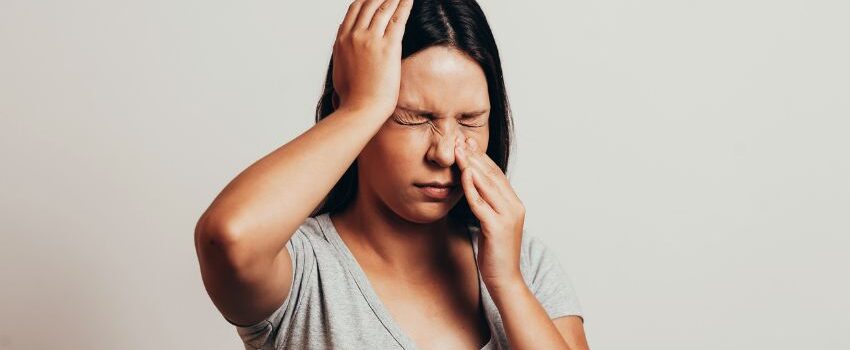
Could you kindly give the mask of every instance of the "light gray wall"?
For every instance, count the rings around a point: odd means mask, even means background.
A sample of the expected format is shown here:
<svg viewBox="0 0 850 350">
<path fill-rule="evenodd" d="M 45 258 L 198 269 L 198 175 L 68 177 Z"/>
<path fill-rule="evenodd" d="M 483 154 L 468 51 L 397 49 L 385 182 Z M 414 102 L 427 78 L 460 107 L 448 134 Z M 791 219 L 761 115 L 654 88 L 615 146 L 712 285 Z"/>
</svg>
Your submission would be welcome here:
<svg viewBox="0 0 850 350">
<path fill-rule="evenodd" d="M 609 1 L 483 2 L 499 44 L 518 131 L 510 177 L 528 209 L 527 228 L 550 242 L 573 279 L 586 313 L 588 339 L 593 349 L 845 349 L 850 347 L 850 280 L 850 214 L 850 67 L 850 2 L 818 0 Z M 203 289 L 191 233 L 197 218 L 223 186 L 246 166 L 310 127 L 336 29 L 348 1 L 211 1 L 1 0 L 0 5 L 0 218 L 0 349 L 241 349 L 235 330 L 222 319 Z"/>
</svg>

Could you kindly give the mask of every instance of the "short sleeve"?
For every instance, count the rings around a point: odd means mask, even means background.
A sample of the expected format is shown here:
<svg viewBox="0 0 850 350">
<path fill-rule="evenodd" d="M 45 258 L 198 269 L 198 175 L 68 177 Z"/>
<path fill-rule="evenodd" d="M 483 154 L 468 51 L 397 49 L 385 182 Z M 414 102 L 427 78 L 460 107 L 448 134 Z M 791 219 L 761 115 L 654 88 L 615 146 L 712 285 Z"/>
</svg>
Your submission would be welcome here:
<svg viewBox="0 0 850 350">
<path fill-rule="evenodd" d="M 243 341 L 246 350 L 256 350 L 275 349 L 277 340 L 280 334 L 286 334 L 292 317 L 298 306 L 299 297 L 304 289 L 304 282 L 311 271 L 310 267 L 315 257 L 308 238 L 304 236 L 303 232 L 299 229 L 290 239 L 285 246 L 289 253 L 292 263 L 293 269 L 292 284 L 289 293 L 280 306 L 267 318 L 252 325 L 240 326 L 225 318 L 230 324 L 236 327 L 238 334 Z"/>
<path fill-rule="evenodd" d="M 578 315 L 584 323 L 582 309 L 570 277 L 560 263 L 557 257 L 553 252 L 540 238 L 524 232 L 523 237 L 523 276 L 533 293 L 546 311 L 551 319 L 571 315 Z"/>
</svg>

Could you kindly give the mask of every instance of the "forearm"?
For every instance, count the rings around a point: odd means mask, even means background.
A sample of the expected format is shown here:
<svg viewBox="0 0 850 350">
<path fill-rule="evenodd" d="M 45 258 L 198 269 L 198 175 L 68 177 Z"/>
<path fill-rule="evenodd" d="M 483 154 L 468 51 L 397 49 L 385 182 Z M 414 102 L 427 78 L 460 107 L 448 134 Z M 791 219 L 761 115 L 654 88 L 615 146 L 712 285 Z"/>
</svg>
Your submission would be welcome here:
<svg viewBox="0 0 850 350">
<path fill-rule="evenodd" d="M 364 111 L 337 110 L 305 132 L 252 164 L 231 181 L 215 199 L 199 221 L 199 230 L 230 243 L 236 242 L 253 257 L 274 257 L 311 212 L 323 199 L 355 159 L 364 146 L 380 128 L 387 117 Z"/>
<path fill-rule="evenodd" d="M 529 349 L 551 349 L 576 350 L 570 348 L 542 306 L 525 283 L 521 280 L 489 291 L 500 313 L 508 340 L 512 349 L 522 350 Z"/>
</svg>

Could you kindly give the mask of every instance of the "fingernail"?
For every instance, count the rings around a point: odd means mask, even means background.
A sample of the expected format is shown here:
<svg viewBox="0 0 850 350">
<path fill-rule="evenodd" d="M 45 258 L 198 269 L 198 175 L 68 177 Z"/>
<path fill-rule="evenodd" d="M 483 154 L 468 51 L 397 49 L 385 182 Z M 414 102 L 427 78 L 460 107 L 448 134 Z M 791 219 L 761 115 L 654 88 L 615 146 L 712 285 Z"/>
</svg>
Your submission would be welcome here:
<svg viewBox="0 0 850 350">
<path fill-rule="evenodd" d="M 476 146 L 475 142 L 473 138 L 467 138 L 467 140 L 466 140 L 471 150 L 476 148 Z"/>
</svg>

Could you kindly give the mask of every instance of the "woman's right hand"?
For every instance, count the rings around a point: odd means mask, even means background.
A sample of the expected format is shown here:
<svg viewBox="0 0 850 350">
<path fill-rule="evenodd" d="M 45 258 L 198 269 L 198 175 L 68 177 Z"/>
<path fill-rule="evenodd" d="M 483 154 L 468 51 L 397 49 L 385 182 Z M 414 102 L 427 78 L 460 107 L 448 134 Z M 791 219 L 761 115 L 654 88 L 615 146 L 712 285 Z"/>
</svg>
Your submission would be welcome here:
<svg viewBox="0 0 850 350">
<path fill-rule="evenodd" d="M 205 288 L 217 307 L 232 324 L 249 325 L 261 321 L 284 303 L 291 290 L 295 267 L 290 263 L 292 258 L 285 247 L 307 218 L 319 207 L 365 146 L 375 134 L 379 113 L 388 117 L 395 108 L 400 87 L 401 39 L 413 0 L 356 0 L 351 6 L 338 32 L 338 40 L 334 43 L 333 78 L 345 108 L 354 112 L 354 117 L 327 118 L 260 159 L 243 171 L 225 187 L 197 222 L 195 230 L 195 244 Z M 356 119 L 362 116 L 375 116 L 374 121 L 366 122 Z M 385 7 L 380 11 L 375 11 L 382 3 Z"/>
<path fill-rule="evenodd" d="M 337 109 L 345 108 L 389 117 L 395 109 L 399 94 L 401 70 L 401 42 L 413 0 L 355 0 L 349 7 L 348 11 L 339 28 L 333 50 L 333 76 L 334 87 L 339 99 Z"/>
</svg>

